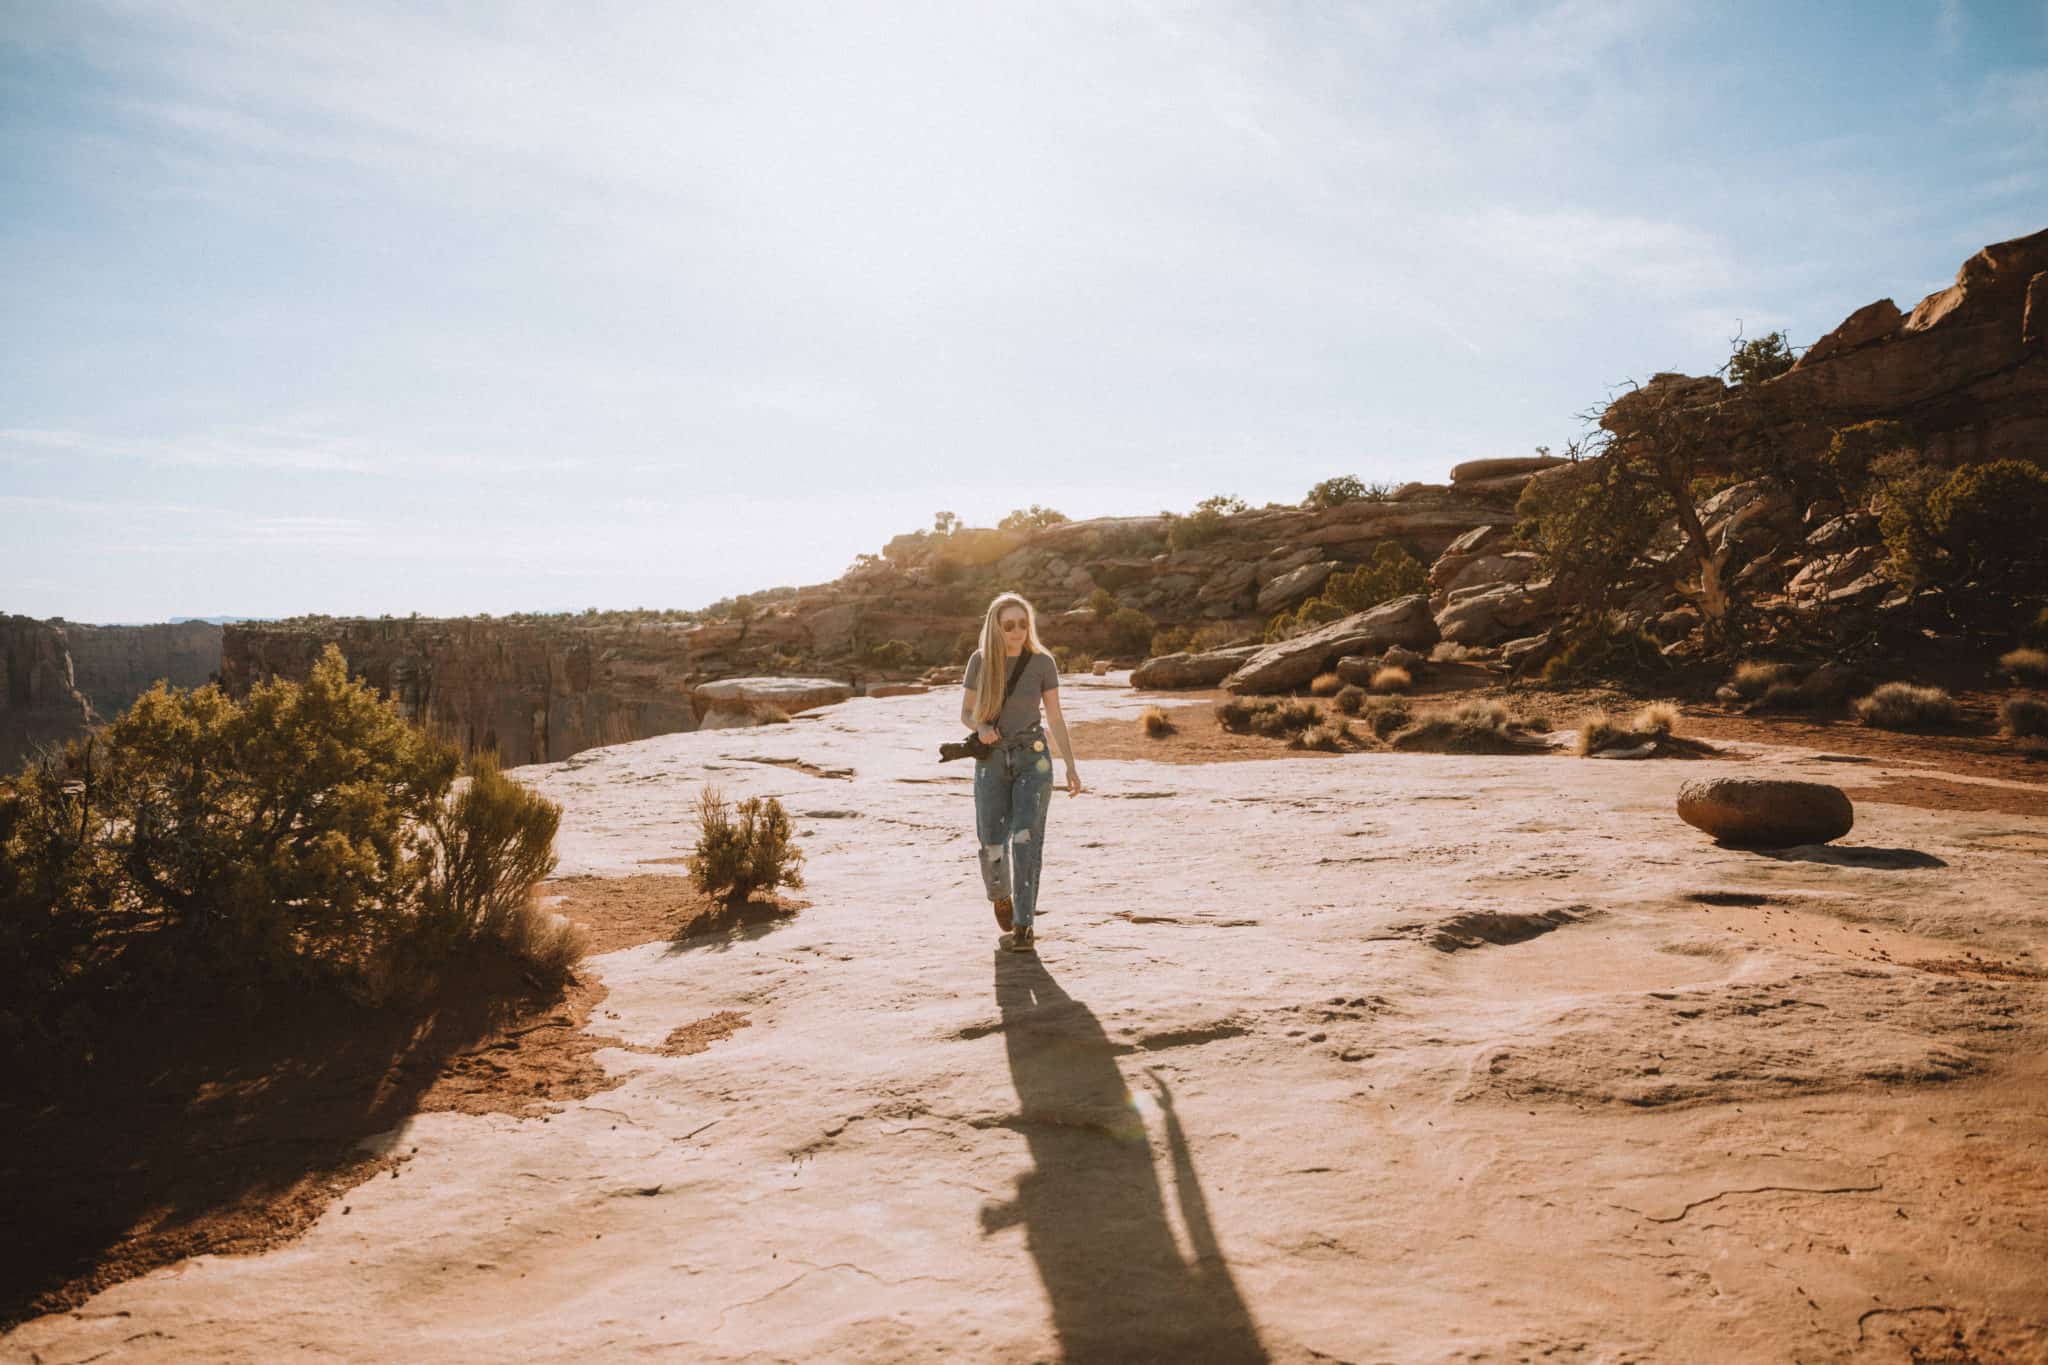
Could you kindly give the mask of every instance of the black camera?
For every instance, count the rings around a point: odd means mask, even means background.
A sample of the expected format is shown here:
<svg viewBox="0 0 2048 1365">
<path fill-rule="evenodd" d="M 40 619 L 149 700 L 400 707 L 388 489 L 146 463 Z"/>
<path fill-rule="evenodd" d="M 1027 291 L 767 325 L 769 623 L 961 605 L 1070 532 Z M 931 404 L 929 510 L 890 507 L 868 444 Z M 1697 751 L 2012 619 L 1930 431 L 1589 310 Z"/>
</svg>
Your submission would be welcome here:
<svg viewBox="0 0 2048 1365">
<path fill-rule="evenodd" d="M 941 762 L 962 758 L 972 758 L 979 759 L 987 757 L 995 751 L 995 746 L 984 742 L 978 734 L 970 734 L 965 741 L 942 743 L 939 748 Z"/>
</svg>

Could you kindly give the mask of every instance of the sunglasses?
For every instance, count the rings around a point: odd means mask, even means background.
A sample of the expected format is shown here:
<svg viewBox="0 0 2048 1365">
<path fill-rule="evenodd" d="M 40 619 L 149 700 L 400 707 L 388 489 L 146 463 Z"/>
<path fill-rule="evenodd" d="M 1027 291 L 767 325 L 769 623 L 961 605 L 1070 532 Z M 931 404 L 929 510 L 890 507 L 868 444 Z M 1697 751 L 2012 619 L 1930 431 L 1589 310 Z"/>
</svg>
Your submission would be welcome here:
<svg viewBox="0 0 2048 1365">
<path fill-rule="evenodd" d="M 1026 630 L 1026 622 L 1017 620 L 1012 620 L 999 623 L 999 627 L 1005 634 L 1013 631 L 1022 632 Z"/>
</svg>

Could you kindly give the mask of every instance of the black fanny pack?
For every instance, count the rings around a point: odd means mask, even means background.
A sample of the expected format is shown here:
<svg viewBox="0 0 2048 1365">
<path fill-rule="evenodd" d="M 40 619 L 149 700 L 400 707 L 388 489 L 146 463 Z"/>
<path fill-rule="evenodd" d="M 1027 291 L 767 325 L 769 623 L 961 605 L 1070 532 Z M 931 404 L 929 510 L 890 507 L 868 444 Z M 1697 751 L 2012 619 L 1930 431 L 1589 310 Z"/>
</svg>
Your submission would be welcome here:
<svg viewBox="0 0 2048 1365">
<path fill-rule="evenodd" d="M 978 759 L 989 757 L 1000 747 L 1001 741 L 996 744 L 985 743 L 976 730 L 963 741 L 942 743 L 939 747 L 940 761 L 944 762 L 964 757 Z M 1005 701 L 1014 689 L 1032 655 L 1028 647 L 1020 655 L 1007 677 L 1003 694 Z"/>
</svg>

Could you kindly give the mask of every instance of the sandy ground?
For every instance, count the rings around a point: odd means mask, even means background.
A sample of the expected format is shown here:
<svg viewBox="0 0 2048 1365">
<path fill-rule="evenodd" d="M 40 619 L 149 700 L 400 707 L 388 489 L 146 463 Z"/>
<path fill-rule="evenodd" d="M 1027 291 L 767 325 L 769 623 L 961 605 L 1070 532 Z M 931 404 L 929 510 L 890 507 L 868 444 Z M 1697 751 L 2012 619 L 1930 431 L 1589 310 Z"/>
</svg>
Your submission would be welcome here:
<svg viewBox="0 0 2048 1365">
<path fill-rule="evenodd" d="M 945 692 L 846 704 L 784 727 L 663 737 L 520 772 L 564 805 L 564 877 L 647 878 L 678 873 L 701 783 L 785 800 L 808 853 L 808 909 L 609 952 L 591 964 L 606 993 L 589 1026 L 613 1087 L 539 1116 L 424 1112 L 367 1145 L 404 1174 L 360 1185 L 294 1242 L 258 1256 L 198 1256 L 0 1337 L 0 1355 L 32 1361 L 345 1359 L 1990 1361 L 2048 1359 L 2047 905 L 2039 889 L 2048 818 L 2009 811 L 1866 802 L 1840 844 L 1763 855 L 1716 848 L 1673 815 L 1673 794 L 1702 764 L 1379 754 L 1183 764 L 1082 754 L 1087 796 L 1054 798 L 1038 957 L 1001 954 L 975 871 L 967 770 L 931 753 L 957 727 Z M 1131 728 L 1147 702 L 1112 678 L 1067 681 L 1069 715 Z M 1845 767 L 1805 750 L 1744 746 L 1726 764 L 1839 782 Z M 1877 758 L 1852 767 L 1863 788 L 1926 775 Z M 2031 784 L 1962 774 L 1960 786 Z"/>
</svg>

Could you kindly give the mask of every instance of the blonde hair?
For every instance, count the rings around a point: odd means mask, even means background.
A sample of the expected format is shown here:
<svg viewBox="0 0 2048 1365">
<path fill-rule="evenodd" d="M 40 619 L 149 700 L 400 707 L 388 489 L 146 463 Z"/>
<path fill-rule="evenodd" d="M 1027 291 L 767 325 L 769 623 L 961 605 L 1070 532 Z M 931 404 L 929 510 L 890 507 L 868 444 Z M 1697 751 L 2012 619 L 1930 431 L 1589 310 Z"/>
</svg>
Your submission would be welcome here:
<svg viewBox="0 0 2048 1365">
<path fill-rule="evenodd" d="M 1004 592 L 993 599 L 988 607 L 981 633 L 980 651 L 982 664 L 977 681 L 973 714 L 979 724 L 992 724 L 999 714 L 1004 700 L 1004 687 L 1009 669 L 1000 622 L 1001 612 L 1010 607 L 1021 608 L 1025 614 L 1026 646 L 1033 653 L 1050 654 L 1038 637 L 1034 607 L 1024 598 L 1016 593 Z"/>
</svg>

